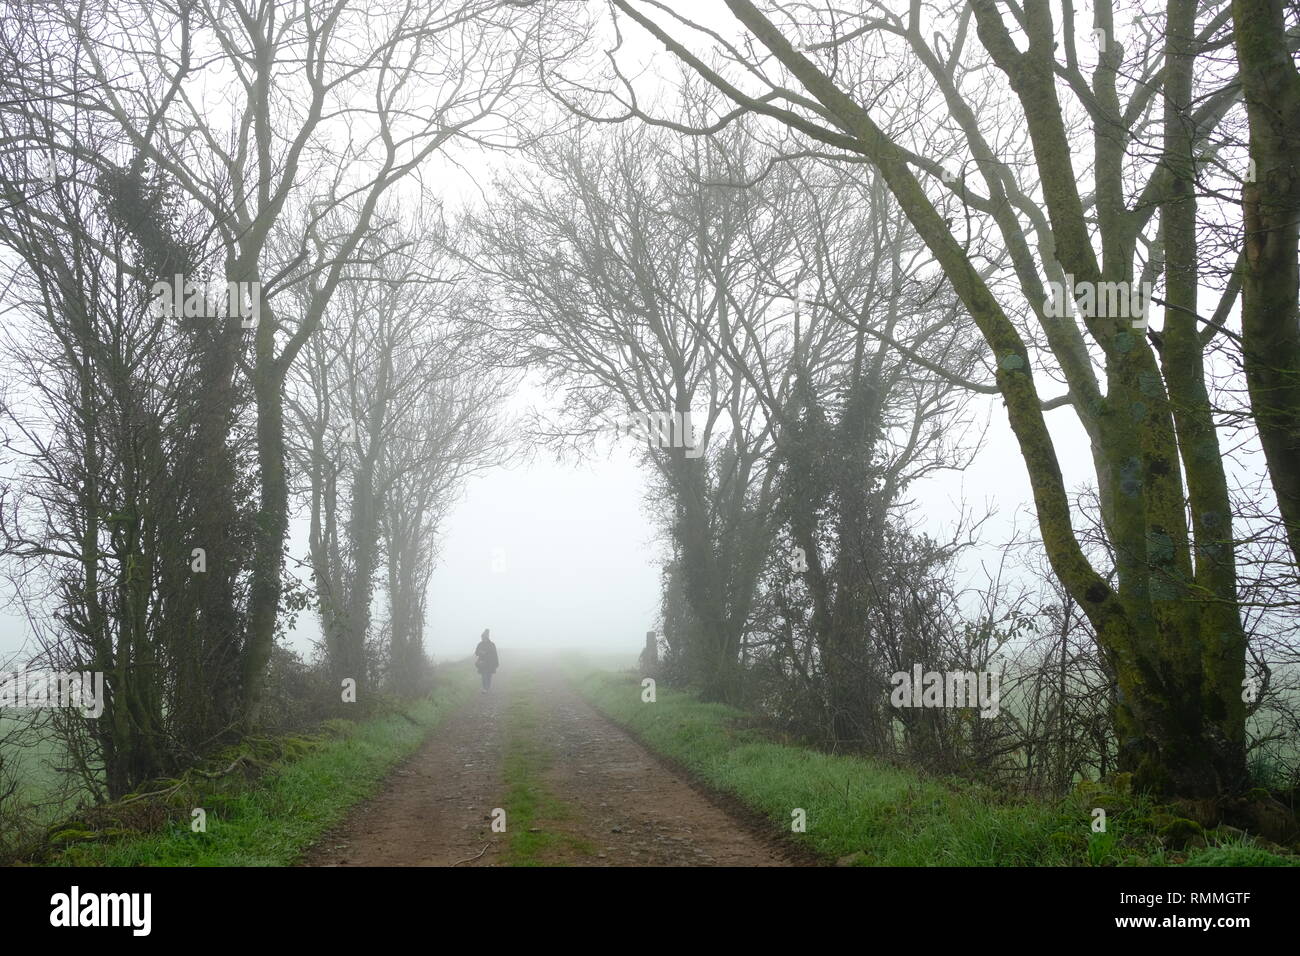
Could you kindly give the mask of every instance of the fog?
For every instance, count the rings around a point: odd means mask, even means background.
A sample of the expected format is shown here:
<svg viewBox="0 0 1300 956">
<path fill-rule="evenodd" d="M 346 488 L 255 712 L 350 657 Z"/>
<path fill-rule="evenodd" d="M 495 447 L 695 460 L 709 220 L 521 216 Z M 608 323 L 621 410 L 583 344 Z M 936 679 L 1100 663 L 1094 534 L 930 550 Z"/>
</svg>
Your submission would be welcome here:
<svg viewBox="0 0 1300 956">
<path fill-rule="evenodd" d="M 0 862 L 340 866 L 725 865 L 1269 865 L 1300 852 L 1300 308 L 1300 6 L 1272 1 L 894 0 L 833 6 L 778 0 L 393 0 L 241 0 L 0 3 L 0 708 Z"/>
</svg>

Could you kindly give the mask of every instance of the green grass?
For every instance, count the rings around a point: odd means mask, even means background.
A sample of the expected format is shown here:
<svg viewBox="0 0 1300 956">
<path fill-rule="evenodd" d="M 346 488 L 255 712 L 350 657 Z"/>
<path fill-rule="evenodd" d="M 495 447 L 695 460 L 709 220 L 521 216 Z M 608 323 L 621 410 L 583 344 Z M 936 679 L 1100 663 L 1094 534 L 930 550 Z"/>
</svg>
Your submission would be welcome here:
<svg viewBox="0 0 1300 956">
<path fill-rule="evenodd" d="M 311 741 L 296 758 L 283 760 L 253 782 L 243 782 L 237 775 L 215 782 L 194 803 L 206 809 L 206 832 L 192 832 L 188 812 L 152 833 L 127 836 L 110 842 L 76 843 L 54 858 L 53 865 L 146 866 L 282 866 L 294 864 L 327 829 L 341 821 L 353 806 L 374 793 L 393 766 L 417 750 L 440 721 L 466 698 L 474 678 L 468 667 L 450 668 L 432 698 L 406 704 L 401 710 L 361 722 L 329 721 L 332 736 Z"/>
<path fill-rule="evenodd" d="M 13 800 L 30 808 L 30 815 L 41 823 L 53 822 L 61 814 L 67 812 L 66 802 L 85 792 L 59 794 L 66 787 L 67 779 L 54 768 L 62 763 L 62 745 L 40 723 L 32 724 L 27 716 L 19 718 L 0 716 L 0 753 L 7 770 L 14 774 L 20 785 Z"/>
<path fill-rule="evenodd" d="M 858 865 L 907 866 L 1045 866 L 1090 865 L 1293 865 L 1297 862 L 1239 842 L 1217 845 L 1213 832 L 1205 835 L 1210 845 L 1185 853 L 1168 851 L 1156 831 L 1161 823 L 1173 819 L 1139 798 L 1085 790 L 1057 803 L 1012 799 L 971 782 L 930 777 L 861 757 L 832 755 L 769 741 L 759 731 L 742 726 L 753 721 L 746 713 L 718 704 L 703 703 L 687 694 L 659 687 L 655 703 L 642 703 L 640 680 L 633 675 L 596 672 L 577 678 L 579 692 L 611 718 L 637 735 L 648 747 L 680 763 L 707 785 L 732 795 L 789 834 L 796 808 L 806 812 L 806 832 L 793 837 L 824 857 Z M 1106 833 L 1092 833 L 1091 807 L 1108 805 Z"/>
<path fill-rule="evenodd" d="M 596 851 L 593 844 L 560 828 L 573 817 L 571 808 L 546 791 L 542 778 L 551 763 L 551 751 L 542 738 L 538 724 L 535 700 L 535 682 L 531 673 L 524 670 L 515 677 L 506 714 L 506 748 L 503 760 L 503 775 L 506 791 L 505 804 L 508 840 L 507 861 L 513 866 L 542 866 L 559 864 L 566 853 L 593 855 Z"/>
</svg>

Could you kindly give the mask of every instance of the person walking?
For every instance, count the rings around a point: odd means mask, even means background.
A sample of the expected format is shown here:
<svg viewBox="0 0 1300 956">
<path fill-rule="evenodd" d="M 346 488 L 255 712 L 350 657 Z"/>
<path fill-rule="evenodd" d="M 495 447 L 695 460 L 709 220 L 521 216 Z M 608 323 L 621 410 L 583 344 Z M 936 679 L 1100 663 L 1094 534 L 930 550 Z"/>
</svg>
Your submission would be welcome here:
<svg viewBox="0 0 1300 956">
<path fill-rule="evenodd" d="M 496 645 L 490 640 L 489 630 L 485 629 L 482 633 L 480 641 L 475 650 L 476 668 L 480 674 L 482 682 L 482 688 L 481 693 L 486 693 L 490 687 L 492 676 L 498 668 L 499 662 Z"/>
</svg>

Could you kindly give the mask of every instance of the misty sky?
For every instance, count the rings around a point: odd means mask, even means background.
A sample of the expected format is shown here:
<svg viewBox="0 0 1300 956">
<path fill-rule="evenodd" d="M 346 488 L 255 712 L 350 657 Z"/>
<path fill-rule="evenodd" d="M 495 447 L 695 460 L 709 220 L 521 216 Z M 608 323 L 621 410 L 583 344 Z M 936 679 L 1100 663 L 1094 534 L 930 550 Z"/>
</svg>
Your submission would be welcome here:
<svg viewBox="0 0 1300 956">
<path fill-rule="evenodd" d="M 583 464 L 558 463 L 544 450 L 527 463 L 510 469 L 499 468 L 470 480 L 442 530 L 440 555 L 431 582 L 426 635 L 426 648 L 439 660 L 467 655 L 486 626 L 501 647 L 573 647 L 634 654 L 655 622 L 659 606 L 661 545 L 643 511 L 645 479 L 633 449 L 624 445 Z M 963 500 L 976 515 L 993 509 L 998 515 L 980 530 L 981 546 L 967 553 L 961 565 L 968 585 L 983 584 L 980 562 L 996 563 L 998 547 L 1018 529 L 1032 528 L 1032 500 L 1026 473 L 1000 399 L 981 396 L 973 404 L 978 425 L 989 424 L 984 450 L 967 471 L 943 473 L 910 490 L 918 505 L 913 516 L 918 528 L 942 537 L 958 517 Z M 1074 488 L 1091 479 L 1087 440 L 1076 419 L 1063 410 L 1048 414 L 1067 483 Z M 448 209 L 487 198 L 492 158 L 482 157 L 473 165 L 434 164 L 446 184 Z M 677 71 L 672 59 L 629 22 L 620 59 L 650 68 L 637 81 L 651 88 Z M 0 606 L 0 662 L 21 649 L 29 632 L 24 619 L 11 607 Z M 692 6 L 691 15 L 724 32 L 734 32 L 734 23 L 711 1 Z M 320 632 L 314 615 L 302 614 L 291 639 L 297 649 L 307 654 Z M 300 559 L 307 554 L 305 520 L 294 520 L 291 553 Z M 535 395 L 518 396 L 511 411 L 535 405 Z M 493 571 L 494 549 L 504 551 L 505 571 Z M 1057 394 L 1060 386 L 1039 380 L 1045 397 Z M 377 603 L 379 620 L 386 611 Z"/>
</svg>

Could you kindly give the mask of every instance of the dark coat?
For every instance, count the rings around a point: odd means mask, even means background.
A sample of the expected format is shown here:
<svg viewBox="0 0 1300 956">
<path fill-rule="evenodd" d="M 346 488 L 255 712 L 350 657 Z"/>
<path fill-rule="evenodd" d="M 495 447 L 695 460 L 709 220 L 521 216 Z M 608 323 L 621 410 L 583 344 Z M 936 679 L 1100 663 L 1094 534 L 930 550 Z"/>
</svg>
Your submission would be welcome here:
<svg viewBox="0 0 1300 956">
<path fill-rule="evenodd" d="M 475 651 L 476 663 L 476 669 L 481 673 L 495 673 L 499 665 L 497 650 L 495 644 L 489 640 L 483 640 L 477 646 Z"/>
</svg>

